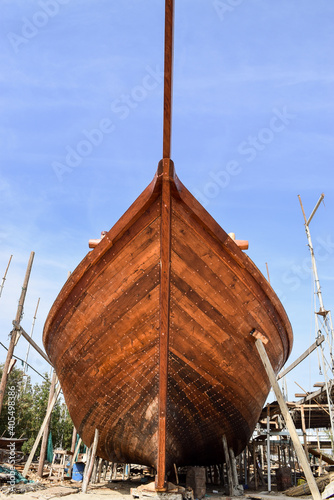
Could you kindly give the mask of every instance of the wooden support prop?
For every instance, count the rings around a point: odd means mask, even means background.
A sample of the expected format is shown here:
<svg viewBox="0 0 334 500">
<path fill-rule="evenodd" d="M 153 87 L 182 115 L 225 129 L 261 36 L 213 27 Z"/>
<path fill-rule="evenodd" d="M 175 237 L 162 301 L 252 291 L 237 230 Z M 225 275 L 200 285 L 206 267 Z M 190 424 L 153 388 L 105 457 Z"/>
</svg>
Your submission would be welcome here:
<svg viewBox="0 0 334 500">
<path fill-rule="evenodd" d="M 176 464 L 174 462 L 174 469 L 176 480 L 176 484 L 179 485 L 179 480 L 177 468 Z"/>
<path fill-rule="evenodd" d="M 43 432 L 43 435 L 41 447 L 39 463 L 37 474 L 42 478 L 43 476 L 43 471 L 47 448 L 51 414 L 48 420 L 46 423 L 45 428 Z M 57 376 L 55 371 L 53 370 L 52 378 L 51 381 L 47 409 L 51 404 L 54 396 L 56 383 L 57 383 Z"/>
<path fill-rule="evenodd" d="M 13 256 L 12 254 L 9 259 L 9 261 L 4 274 L 0 288 L 0 297 L 1 297 L 5 282 L 8 270 Z"/>
<path fill-rule="evenodd" d="M 71 448 L 71 452 L 74 453 L 75 449 L 76 440 L 77 434 L 76 428 L 73 425 L 72 437 Z"/>
<path fill-rule="evenodd" d="M 71 476 L 71 472 L 77 456 L 83 439 L 79 438 L 77 445 L 75 449 L 71 458 L 70 466 L 68 471 L 68 475 Z"/>
<path fill-rule="evenodd" d="M 233 494 L 233 477 L 231 464 L 228 446 L 226 437 L 227 436 L 223 435 L 222 438 L 226 467 L 227 471 L 228 489 L 228 496 L 232 496 Z"/>
<path fill-rule="evenodd" d="M 174 17 L 174 0 L 165 0 L 165 35 L 164 66 L 164 110 L 163 133 L 163 158 L 171 158 L 171 150 L 172 106 L 172 94 L 173 72 L 173 39 Z"/>
<path fill-rule="evenodd" d="M 102 477 L 103 480 L 106 481 L 107 469 L 108 469 L 109 461 L 106 461 L 105 459 L 104 464 L 104 465 Z"/>
<path fill-rule="evenodd" d="M 236 464 L 236 460 L 234 452 L 232 448 L 230 448 L 229 451 L 231 463 L 232 472 L 233 482 L 233 487 L 236 488 L 238 487 L 239 483 L 238 477 Z"/>
<path fill-rule="evenodd" d="M 320 451 L 320 449 L 318 449 L 318 450 L 309 446 L 308 447 L 308 453 L 309 453 L 316 457 L 325 462 L 329 465 L 334 465 L 334 458 Z"/>
<path fill-rule="evenodd" d="M 256 445 L 254 441 L 253 442 L 253 446 L 252 450 L 253 452 L 253 462 L 254 480 L 254 487 L 257 492 L 258 489 L 258 471 L 257 467 L 256 450 Z"/>
<path fill-rule="evenodd" d="M 51 414 L 58 397 L 61 390 L 61 388 L 60 384 L 59 384 L 54 395 L 52 400 L 47 410 L 47 412 L 41 427 L 37 436 L 34 444 L 27 461 L 22 474 L 25 478 L 27 474 L 35 453 L 39 444 L 41 438 L 43 433 Z"/>
<path fill-rule="evenodd" d="M 83 480 L 82 488 L 82 492 L 85 493 L 87 492 L 88 485 L 91 477 L 94 464 L 95 460 L 96 452 L 98 443 L 99 433 L 98 429 L 95 429 L 95 431 L 93 443 L 91 449 L 90 458 L 89 462 L 86 463 L 87 471 Z"/>
<path fill-rule="evenodd" d="M 86 460 L 84 472 L 83 477 L 82 488 L 85 483 L 86 477 L 87 476 L 90 463 L 91 455 L 92 451 L 92 447 L 91 447 L 87 449 Z"/>
<path fill-rule="evenodd" d="M 3 369 L 0 385 L 0 415 L 2 409 L 4 396 L 7 383 L 8 374 L 8 370 L 12 359 L 15 346 L 19 337 L 19 334 L 17 334 L 16 330 L 13 330 L 10 335 L 10 342 L 5 363 Z M 18 325 L 20 323 L 23 312 L 23 308 L 27 290 L 31 271 L 32 266 L 35 253 L 31 252 L 23 284 L 18 306 L 16 315 L 15 320 Z"/>
<path fill-rule="evenodd" d="M 279 373 L 278 377 L 277 375 L 277 380 L 281 379 L 283 377 L 299 364 L 301 362 L 311 353 L 325 340 L 325 337 L 322 335 L 317 338 L 315 343 L 314 343 L 301 355 L 291 364 L 285 369 Z"/>
<path fill-rule="evenodd" d="M 241 250 L 247 250 L 249 247 L 249 242 L 246 240 L 236 240 L 235 235 L 235 233 L 228 233 L 228 234 L 230 237 Z"/>
<path fill-rule="evenodd" d="M 316 482 L 311 470 L 310 466 L 299 439 L 296 429 L 281 391 L 277 381 L 276 376 L 264 346 L 260 339 L 256 339 L 255 344 L 269 379 L 271 385 L 274 391 L 283 416 L 291 437 L 299 461 L 302 467 L 313 498 L 316 500 L 321 500 L 321 496 L 318 489 Z"/>
<path fill-rule="evenodd" d="M 170 304 L 170 271 L 171 249 L 171 200 L 170 183 L 169 179 L 173 165 L 172 161 L 164 158 L 162 162 L 163 167 L 162 194 L 161 233 L 160 266 L 161 264 L 160 279 L 160 305 L 159 348 L 159 398 L 158 431 L 158 456 L 156 486 L 157 491 L 166 491 L 166 425 L 167 403 L 168 368 L 169 346 L 169 326 Z"/>
<path fill-rule="evenodd" d="M 267 410 L 267 478 L 268 492 L 271 492 L 271 471 L 270 444 L 270 405 L 268 405 Z"/>
</svg>

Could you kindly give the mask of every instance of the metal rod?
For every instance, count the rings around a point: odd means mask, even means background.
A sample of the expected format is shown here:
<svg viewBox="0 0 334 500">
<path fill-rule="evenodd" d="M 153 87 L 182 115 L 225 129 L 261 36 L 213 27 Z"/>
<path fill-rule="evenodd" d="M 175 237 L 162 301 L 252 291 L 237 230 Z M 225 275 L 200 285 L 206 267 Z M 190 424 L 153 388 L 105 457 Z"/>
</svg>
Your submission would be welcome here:
<svg viewBox="0 0 334 500">
<path fill-rule="evenodd" d="M 174 16 L 174 0 L 166 0 L 165 5 L 165 31 L 164 64 L 164 107 L 163 130 L 163 158 L 170 159 L 171 155 L 171 137 L 172 105 L 172 90 L 173 68 L 173 38 Z"/>
</svg>

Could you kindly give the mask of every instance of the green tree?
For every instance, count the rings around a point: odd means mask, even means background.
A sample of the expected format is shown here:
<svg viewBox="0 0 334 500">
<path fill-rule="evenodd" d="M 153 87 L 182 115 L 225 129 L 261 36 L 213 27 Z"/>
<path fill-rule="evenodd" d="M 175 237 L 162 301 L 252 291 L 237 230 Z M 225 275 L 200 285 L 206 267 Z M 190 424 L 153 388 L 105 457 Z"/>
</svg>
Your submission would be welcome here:
<svg viewBox="0 0 334 500">
<path fill-rule="evenodd" d="M 17 438 L 22 437 L 27 437 L 27 431 L 29 434 L 30 423 L 32 415 L 33 397 L 30 378 L 25 375 L 22 370 L 14 367 L 9 375 L 6 389 L 4 397 L 4 402 L 2 411 L 0 417 L 0 435 Z M 9 393 L 11 398 L 11 404 L 8 408 L 8 401 Z M 0 367 L 0 376 L 2 376 L 3 366 L 2 364 Z M 9 425 L 10 421 L 13 425 L 10 428 L 10 433 L 9 430 Z"/>
<path fill-rule="evenodd" d="M 26 437 L 27 439 L 22 448 L 23 453 L 30 453 L 31 450 L 46 414 L 50 388 L 50 379 L 47 373 L 44 379 L 41 383 L 37 383 L 32 387 L 30 378 L 25 375 L 21 369 L 14 368 L 9 376 L 4 399 L 3 409 L 0 416 L 0 435 L 7 437 Z M 52 436 L 54 448 L 61 447 L 65 449 L 69 449 L 71 445 L 71 441 L 73 425 L 66 406 L 62 399 L 58 398 L 52 413 L 50 429 Z M 9 425 L 11 413 L 13 409 L 12 401 L 10 406 L 8 406 L 8 396 L 12 397 L 15 393 L 15 403 L 14 407 L 15 425 L 12 429 Z M 40 444 L 35 454 L 40 453 Z M 0 368 L 0 377 L 2 374 L 3 364 Z M 14 429 L 15 435 L 11 434 Z"/>
</svg>

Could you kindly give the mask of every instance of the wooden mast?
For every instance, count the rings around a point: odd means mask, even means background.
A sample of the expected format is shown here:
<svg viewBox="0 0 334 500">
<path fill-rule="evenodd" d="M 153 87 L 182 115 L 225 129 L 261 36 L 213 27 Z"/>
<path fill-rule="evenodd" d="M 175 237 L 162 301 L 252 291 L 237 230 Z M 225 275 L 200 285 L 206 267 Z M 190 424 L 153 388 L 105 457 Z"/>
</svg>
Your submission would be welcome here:
<svg viewBox="0 0 334 500">
<path fill-rule="evenodd" d="M 171 158 L 171 129 L 172 107 L 172 87 L 173 65 L 173 36 L 174 14 L 174 0 L 165 0 L 165 36 L 164 59 L 164 107 L 163 130 L 163 158 Z"/>
<path fill-rule="evenodd" d="M 170 293 L 170 271 L 171 249 L 171 192 L 170 179 L 173 173 L 173 164 L 170 159 L 171 151 L 171 129 L 172 75 L 173 45 L 173 32 L 174 0 L 166 0 L 165 5 L 165 48 L 164 71 L 164 107 L 163 130 L 163 150 L 162 171 L 162 206 L 161 210 L 160 247 L 160 309 L 159 342 L 159 398 L 158 421 L 158 453 L 156 487 L 157 491 L 166 491 L 166 424 L 167 402 L 168 371 L 169 337 Z"/>
</svg>

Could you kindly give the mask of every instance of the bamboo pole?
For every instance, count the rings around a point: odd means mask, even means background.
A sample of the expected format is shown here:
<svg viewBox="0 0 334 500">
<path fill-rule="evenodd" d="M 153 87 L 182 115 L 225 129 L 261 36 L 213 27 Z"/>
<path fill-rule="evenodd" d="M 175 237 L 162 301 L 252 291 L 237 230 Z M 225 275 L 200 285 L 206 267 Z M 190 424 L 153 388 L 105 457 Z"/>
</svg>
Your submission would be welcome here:
<svg viewBox="0 0 334 500">
<path fill-rule="evenodd" d="M 9 259 L 9 261 L 7 267 L 5 271 L 5 273 L 2 279 L 2 283 L 0 287 L 0 297 L 1 297 L 5 282 L 8 270 L 13 256 L 12 254 Z"/>
<path fill-rule="evenodd" d="M 27 461 L 22 474 L 25 478 L 27 474 L 35 453 L 39 444 L 41 438 L 48 421 L 53 409 L 59 395 L 61 388 L 60 384 L 59 384 L 54 395 L 50 405 L 49 406 L 45 417 L 34 444 Z"/>
<path fill-rule="evenodd" d="M 39 463 L 37 474 L 42 478 L 43 474 L 44 464 L 46 455 L 48 440 L 49 431 L 51 419 L 51 413 L 46 423 L 43 435 Z M 50 387 L 48 402 L 47 411 L 51 404 L 54 396 L 56 383 L 57 383 L 57 376 L 55 371 L 53 369 L 53 372 Z"/>
<path fill-rule="evenodd" d="M 91 449 L 89 461 L 87 459 L 86 468 L 87 466 L 87 471 L 84 477 L 82 487 L 82 493 L 86 493 L 91 476 L 95 460 L 96 453 L 99 435 L 99 433 L 98 429 L 95 429 L 95 431 L 93 443 Z"/>
<path fill-rule="evenodd" d="M 8 376 L 8 371 L 13 354 L 16 343 L 20 335 L 17 332 L 15 328 L 10 335 L 10 342 L 4 367 L 0 384 L 0 414 L 1 414 Z M 28 285 L 32 266 L 35 253 L 31 251 L 23 284 L 18 306 L 15 321 L 19 326 L 22 317 L 24 304 Z"/>
<path fill-rule="evenodd" d="M 261 339 L 257 338 L 255 341 L 255 345 L 258 351 L 272 387 L 274 391 L 287 427 L 294 445 L 295 450 L 302 467 L 313 498 L 316 500 L 321 500 L 321 496 L 318 489 L 315 479 L 313 475 L 308 461 L 301 444 L 291 416 L 277 381 L 275 373 L 273 369 L 266 351 Z"/>
</svg>

